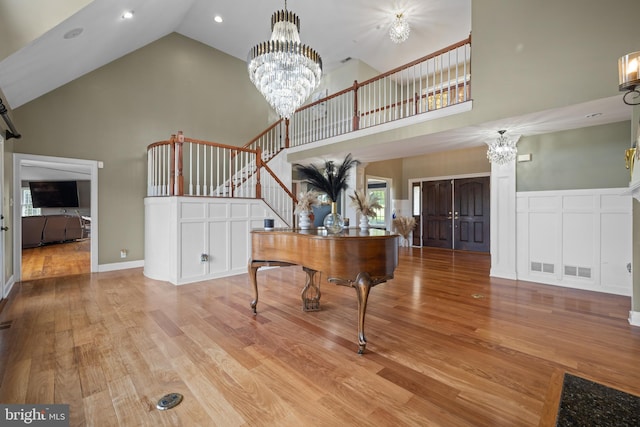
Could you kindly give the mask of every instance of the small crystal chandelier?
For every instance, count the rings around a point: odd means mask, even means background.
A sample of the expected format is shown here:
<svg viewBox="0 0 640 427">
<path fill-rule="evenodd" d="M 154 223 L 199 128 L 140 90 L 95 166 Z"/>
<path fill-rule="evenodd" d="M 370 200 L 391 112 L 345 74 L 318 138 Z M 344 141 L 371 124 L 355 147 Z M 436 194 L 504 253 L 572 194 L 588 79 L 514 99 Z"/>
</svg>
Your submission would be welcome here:
<svg viewBox="0 0 640 427">
<path fill-rule="evenodd" d="M 512 161 L 516 158 L 517 150 L 516 143 L 517 145 L 517 140 L 512 140 L 503 135 L 507 130 L 500 130 L 497 132 L 501 135 L 494 141 L 489 143 L 489 147 L 487 151 L 487 157 L 491 162 L 499 165 L 503 165 Z"/>
<path fill-rule="evenodd" d="M 394 43 L 401 43 L 407 40 L 410 32 L 410 27 L 408 22 L 402 13 L 397 14 L 395 19 L 389 30 L 389 35 L 391 39 Z"/>
<path fill-rule="evenodd" d="M 292 12 L 287 11 L 287 4 L 285 0 L 285 9 L 274 13 L 271 19 L 272 34 L 270 40 L 254 46 L 249 52 L 247 62 L 250 79 L 270 104 L 281 117 L 288 119 L 309 97 L 318 86 L 322 75 L 322 60 L 316 51 L 301 43 L 299 35 L 300 19 Z"/>
</svg>

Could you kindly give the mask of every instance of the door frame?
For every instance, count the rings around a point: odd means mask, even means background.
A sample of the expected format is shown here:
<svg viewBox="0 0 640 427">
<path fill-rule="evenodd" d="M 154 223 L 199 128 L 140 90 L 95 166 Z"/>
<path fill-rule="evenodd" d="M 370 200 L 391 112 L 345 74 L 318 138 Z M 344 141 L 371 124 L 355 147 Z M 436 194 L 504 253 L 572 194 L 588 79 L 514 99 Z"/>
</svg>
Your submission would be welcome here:
<svg viewBox="0 0 640 427">
<path fill-rule="evenodd" d="M 385 230 L 391 230 L 392 228 L 391 207 L 393 198 L 392 191 L 392 186 L 393 182 L 391 178 L 372 175 L 366 175 L 365 180 L 365 190 L 368 195 L 368 188 L 369 180 L 378 181 L 385 181 L 385 204 L 384 208 L 385 222 Z"/>
<path fill-rule="evenodd" d="M 409 179 L 407 184 L 408 186 L 407 194 L 409 195 L 410 206 L 414 206 L 413 196 L 413 192 L 412 188 L 414 183 L 420 183 L 420 194 L 422 194 L 422 182 L 429 181 L 452 180 L 469 178 L 488 177 L 492 176 L 490 172 L 484 172 L 480 173 L 461 174 L 431 177 L 413 178 Z M 422 238 L 423 216 L 421 211 L 420 218 L 420 222 L 417 227 L 420 232 L 420 247 L 422 247 Z M 490 189 L 491 193 L 494 189 Z"/>
<path fill-rule="evenodd" d="M 30 161 L 42 162 L 64 170 L 65 165 L 71 165 L 75 167 L 80 167 L 90 173 L 90 181 L 91 193 L 90 198 L 91 220 L 90 261 L 90 272 L 98 272 L 98 223 L 98 170 L 100 161 L 46 156 L 14 153 L 13 170 L 13 223 L 14 237 L 13 242 L 14 276 L 16 282 L 21 280 L 22 248 L 21 191 L 22 176 L 21 171 L 22 166 Z"/>
<path fill-rule="evenodd" d="M 0 259 L 0 277 L 2 281 L 0 284 L 0 300 L 6 299 L 13 283 L 8 281 L 5 276 L 5 260 L 6 256 L 5 249 L 5 232 L 0 232 L 0 248 L 2 248 Z M 4 137 L 0 134 L 0 177 L 2 180 L 2 185 L 0 185 L 0 214 L 4 217 L 0 221 L 0 225 L 4 227 L 6 226 L 5 222 L 6 216 L 4 216 L 4 184 L 5 180 L 4 173 L 4 157 L 5 141 Z"/>
</svg>

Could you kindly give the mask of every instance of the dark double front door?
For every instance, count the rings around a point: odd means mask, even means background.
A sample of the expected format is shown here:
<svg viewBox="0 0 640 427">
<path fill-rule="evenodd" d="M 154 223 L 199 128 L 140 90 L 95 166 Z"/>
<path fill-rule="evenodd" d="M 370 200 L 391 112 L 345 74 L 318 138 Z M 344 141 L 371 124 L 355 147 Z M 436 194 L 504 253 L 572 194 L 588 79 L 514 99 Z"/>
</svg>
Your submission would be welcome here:
<svg viewBox="0 0 640 427">
<path fill-rule="evenodd" d="M 489 177 L 479 177 L 450 180 L 432 181 L 422 182 L 421 200 L 422 204 L 422 245 L 424 246 L 473 251 L 489 252 L 490 195 L 489 182 Z"/>
</svg>

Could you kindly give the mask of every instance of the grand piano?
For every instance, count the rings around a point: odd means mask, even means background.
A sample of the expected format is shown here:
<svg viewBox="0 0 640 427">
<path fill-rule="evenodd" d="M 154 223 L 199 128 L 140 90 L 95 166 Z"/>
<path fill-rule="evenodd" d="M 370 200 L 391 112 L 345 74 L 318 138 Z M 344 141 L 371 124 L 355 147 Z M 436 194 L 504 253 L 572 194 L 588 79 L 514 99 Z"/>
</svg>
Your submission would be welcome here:
<svg viewBox="0 0 640 427">
<path fill-rule="evenodd" d="M 252 246 L 248 269 L 254 296 L 251 307 L 257 315 L 258 292 L 257 271 L 260 267 L 301 265 L 307 274 L 305 286 L 302 291 L 302 306 L 304 311 L 316 311 L 320 309 L 320 285 L 316 275 L 319 271 L 326 276 L 328 281 L 340 285 L 352 287 L 356 290 L 358 305 L 358 353 L 363 354 L 367 343 L 364 332 L 364 325 L 368 296 L 371 288 L 392 278 L 398 262 L 398 235 L 383 230 L 373 229 L 362 231 L 358 229 L 346 229 L 338 234 L 328 234 L 324 228 L 306 230 L 294 229 L 278 229 L 270 231 L 253 230 L 251 234 Z"/>
</svg>

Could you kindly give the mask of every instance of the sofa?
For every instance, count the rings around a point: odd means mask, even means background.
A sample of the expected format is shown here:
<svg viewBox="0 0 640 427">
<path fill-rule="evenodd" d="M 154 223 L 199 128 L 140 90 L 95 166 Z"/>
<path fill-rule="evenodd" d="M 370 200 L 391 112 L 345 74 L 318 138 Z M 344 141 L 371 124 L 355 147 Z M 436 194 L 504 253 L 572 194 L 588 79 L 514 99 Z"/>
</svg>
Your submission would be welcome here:
<svg viewBox="0 0 640 427">
<path fill-rule="evenodd" d="M 50 215 L 44 216 L 32 216 L 22 217 L 22 248 L 28 248 L 40 246 L 46 244 L 77 240 L 83 238 L 83 231 L 81 219 L 77 216 L 65 215 Z"/>
</svg>

